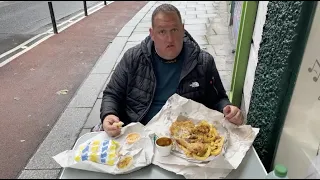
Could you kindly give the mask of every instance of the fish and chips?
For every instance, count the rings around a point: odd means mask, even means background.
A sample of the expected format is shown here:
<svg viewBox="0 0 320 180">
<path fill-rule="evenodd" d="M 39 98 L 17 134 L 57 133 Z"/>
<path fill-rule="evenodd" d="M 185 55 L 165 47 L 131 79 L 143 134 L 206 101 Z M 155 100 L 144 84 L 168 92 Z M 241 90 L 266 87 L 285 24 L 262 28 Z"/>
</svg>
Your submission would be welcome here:
<svg viewBox="0 0 320 180">
<path fill-rule="evenodd" d="M 180 149 L 182 149 L 184 153 L 187 157 L 193 158 L 197 160 L 204 161 L 210 156 L 216 156 L 221 153 L 224 142 L 224 137 L 219 135 L 216 128 L 211 124 L 204 120 L 200 121 L 198 124 L 194 124 L 191 120 L 178 120 L 174 121 L 170 127 L 170 133 L 173 138 Z"/>
</svg>

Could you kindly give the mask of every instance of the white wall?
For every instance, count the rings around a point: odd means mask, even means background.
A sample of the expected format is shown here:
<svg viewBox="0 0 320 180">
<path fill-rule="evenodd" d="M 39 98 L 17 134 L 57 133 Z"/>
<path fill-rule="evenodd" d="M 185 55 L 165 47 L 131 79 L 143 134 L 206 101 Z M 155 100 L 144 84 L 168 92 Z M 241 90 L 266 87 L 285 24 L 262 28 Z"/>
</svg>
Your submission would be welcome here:
<svg viewBox="0 0 320 180">
<path fill-rule="evenodd" d="M 258 53 L 262 36 L 263 28 L 265 22 L 267 11 L 267 6 L 269 1 L 259 1 L 255 23 L 254 31 L 252 36 L 253 42 L 251 45 L 249 57 L 246 74 L 243 91 L 242 106 L 241 110 L 247 114 L 249 108 L 251 96 L 252 89 L 254 81 L 254 77 L 257 64 L 258 60 Z"/>
</svg>

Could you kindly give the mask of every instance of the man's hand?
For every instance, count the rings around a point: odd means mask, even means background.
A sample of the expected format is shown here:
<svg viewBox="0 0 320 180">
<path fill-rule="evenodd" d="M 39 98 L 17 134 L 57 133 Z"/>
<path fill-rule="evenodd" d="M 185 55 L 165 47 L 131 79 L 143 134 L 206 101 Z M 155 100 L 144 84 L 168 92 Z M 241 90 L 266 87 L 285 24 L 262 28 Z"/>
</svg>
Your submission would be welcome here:
<svg viewBox="0 0 320 180">
<path fill-rule="evenodd" d="M 121 132 L 120 127 L 116 125 L 113 125 L 113 123 L 117 123 L 120 122 L 119 118 L 117 116 L 113 115 L 110 115 L 106 116 L 103 122 L 103 128 L 106 133 L 110 136 L 113 137 L 118 136 Z"/>
<path fill-rule="evenodd" d="M 244 119 L 241 111 L 238 107 L 231 105 L 227 105 L 223 110 L 223 114 L 224 114 L 226 119 L 232 123 L 238 125 L 244 124 L 243 123 Z"/>
</svg>

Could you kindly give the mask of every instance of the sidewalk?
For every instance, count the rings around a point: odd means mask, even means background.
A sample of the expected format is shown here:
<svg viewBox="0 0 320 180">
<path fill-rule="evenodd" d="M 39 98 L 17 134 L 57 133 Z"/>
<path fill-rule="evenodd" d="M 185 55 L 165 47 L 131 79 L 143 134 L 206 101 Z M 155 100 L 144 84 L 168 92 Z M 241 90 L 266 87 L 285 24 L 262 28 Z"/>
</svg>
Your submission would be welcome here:
<svg viewBox="0 0 320 180">
<path fill-rule="evenodd" d="M 18 178 L 58 178 L 61 168 L 51 157 L 65 150 L 71 149 L 78 137 L 85 133 L 90 132 L 90 128 L 100 122 L 99 113 L 101 103 L 102 93 L 114 69 L 126 50 L 141 42 L 148 34 L 148 30 L 151 25 L 151 16 L 153 11 L 161 2 L 152 1 L 143 7 L 121 30 L 111 43 L 95 65 L 64 111 L 51 131 L 45 139 Z M 232 46 L 229 34 L 228 23 L 227 2 L 219 1 L 197 2 L 187 1 L 181 2 L 170 2 L 180 10 L 185 23 L 185 27 L 196 40 L 202 48 L 206 50 L 213 55 L 224 85 L 227 91 L 230 90 L 233 62 Z"/>
</svg>

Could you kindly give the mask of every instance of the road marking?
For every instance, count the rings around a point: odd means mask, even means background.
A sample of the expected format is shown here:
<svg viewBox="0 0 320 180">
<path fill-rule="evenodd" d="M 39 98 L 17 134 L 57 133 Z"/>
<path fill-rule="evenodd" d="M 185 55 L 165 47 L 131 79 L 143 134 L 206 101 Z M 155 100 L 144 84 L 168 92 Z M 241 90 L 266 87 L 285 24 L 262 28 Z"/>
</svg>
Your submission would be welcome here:
<svg viewBox="0 0 320 180">
<path fill-rule="evenodd" d="M 10 57 L 4 61 L 0 63 L 0 68 L 7 64 L 16 58 L 33 48 L 50 37 L 54 35 L 53 30 L 51 27 L 49 30 L 43 33 L 37 35 L 24 42 L 12 49 L 2 54 L 0 54 L 0 59 L 11 53 L 12 53 L 18 50 L 19 49 L 25 49 L 20 52 Z M 82 11 L 81 13 L 80 13 L 61 23 L 57 25 L 58 32 L 60 33 L 64 30 L 81 20 L 86 17 Z M 103 2 L 92 7 L 87 10 L 88 14 L 89 15 L 99 10 L 104 7 L 105 7 L 103 3 Z M 47 35 L 46 36 L 29 46 L 25 46 L 29 43 L 43 35 Z M 114 2 L 115 1 L 107 1 L 107 5 L 108 5 Z M 60 27 L 64 25 L 64 24 L 68 24 L 64 27 Z M 80 17 L 79 19 L 75 20 L 73 20 L 77 18 Z M 2 1 L 0 1 L 0 2 L 4 2 Z M 83 15 L 82 16 L 82 17 L 79 16 Z"/>
<path fill-rule="evenodd" d="M 13 60 L 14 59 L 26 52 L 28 51 L 42 42 L 54 35 L 55 34 L 50 34 L 52 35 L 49 35 L 38 41 L 30 46 L 26 48 L 22 51 L 12 56 L 4 61 L 0 63 L 0 67 L 2 67 Z"/>
<path fill-rule="evenodd" d="M 0 55 L 0 59 L 1 58 L 19 49 L 29 43 L 36 39 L 44 34 L 44 33 L 40 34 L 39 34 L 34 37 L 32 37 L 32 38 L 28 40 L 16 47 Z"/>
</svg>

